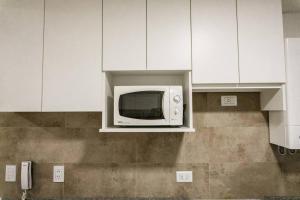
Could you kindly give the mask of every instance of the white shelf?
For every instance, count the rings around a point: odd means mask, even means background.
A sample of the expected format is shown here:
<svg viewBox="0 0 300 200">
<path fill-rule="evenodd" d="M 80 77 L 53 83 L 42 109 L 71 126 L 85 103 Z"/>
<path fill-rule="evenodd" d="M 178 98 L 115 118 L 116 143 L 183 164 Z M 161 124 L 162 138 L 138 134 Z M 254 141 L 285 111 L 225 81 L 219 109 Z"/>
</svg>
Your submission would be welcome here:
<svg viewBox="0 0 300 200">
<path fill-rule="evenodd" d="M 134 133 L 139 132 L 151 132 L 155 133 L 168 132 L 172 133 L 177 132 L 195 132 L 195 130 L 194 128 L 184 127 L 179 127 L 175 128 L 169 127 L 159 127 L 150 128 L 152 127 L 146 128 L 134 128 L 116 127 L 112 127 L 110 128 L 104 128 L 99 130 L 99 132 L 104 133 L 122 132 L 130 132 Z"/>
<path fill-rule="evenodd" d="M 148 72 L 144 72 L 134 71 L 132 72 L 105 72 L 104 75 L 105 76 L 103 84 L 105 85 L 103 93 L 104 110 L 102 114 L 102 129 L 98 130 L 101 132 L 113 133 L 116 132 L 169 132 L 196 132 L 193 126 L 192 105 L 192 94 L 191 73 L 190 71 L 162 72 L 154 71 Z M 131 128 L 121 127 L 114 126 L 113 119 L 113 114 L 114 110 L 113 105 L 113 100 L 114 86 L 118 85 L 179 85 L 183 85 L 183 99 L 185 106 L 185 110 L 183 122 L 183 127 L 135 127 Z"/>
<path fill-rule="evenodd" d="M 283 84 L 263 84 L 265 83 L 259 84 L 240 84 L 236 83 L 238 84 L 193 84 L 192 88 L 193 92 L 259 92 L 270 89 L 281 89 Z"/>
<path fill-rule="evenodd" d="M 193 85 L 192 88 L 193 92 L 259 92 L 260 94 L 260 98 L 261 110 L 264 111 L 278 111 L 285 110 L 285 84 L 281 84 L 280 83 L 276 84 L 198 84 Z"/>
</svg>

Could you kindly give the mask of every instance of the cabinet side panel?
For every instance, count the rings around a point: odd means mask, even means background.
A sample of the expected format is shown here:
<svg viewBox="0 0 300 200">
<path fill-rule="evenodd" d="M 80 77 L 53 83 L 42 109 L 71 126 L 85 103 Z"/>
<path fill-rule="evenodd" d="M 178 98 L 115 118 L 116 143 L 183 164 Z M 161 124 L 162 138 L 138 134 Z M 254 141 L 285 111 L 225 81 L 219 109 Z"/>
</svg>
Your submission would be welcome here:
<svg viewBox="0 0 300 200">
<path fill-rule="evenodd" d="M 270 139 L 270 143 L 278 145 L 283 147 L 287 147 L 286 136 L 287 136 L 286 123 L 284 111 L 270 111 L 269 114 L 269 123 Z"/>
<path fill-rule="evenodd" d="M 286 61 L 287 83 L 287 94 L 288 116 L 288 124 L 291 125 L 296 126 L 300 125 L 300 119 L 299 115 L 300 111 L 300 81 L 299 77 L 300 71 L 300 38 L 290 38 L 286 40 Z"/>
</svg>

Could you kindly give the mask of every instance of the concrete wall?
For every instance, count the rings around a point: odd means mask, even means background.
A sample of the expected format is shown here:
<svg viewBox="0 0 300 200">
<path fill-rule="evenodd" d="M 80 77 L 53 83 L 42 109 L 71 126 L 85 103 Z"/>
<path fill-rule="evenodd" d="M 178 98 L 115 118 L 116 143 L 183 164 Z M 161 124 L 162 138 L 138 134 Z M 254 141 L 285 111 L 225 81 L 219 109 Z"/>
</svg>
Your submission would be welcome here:
<svg viewBox="0 0 300 200">
<path fill-rule="evenodd" d="M 293 156 L 288 155 L 283 157 L 277 154 L 277 149 L 269 144 L 268 123 L 267 113 L 260 111 L 259 93 L 238 93 L 238 108 L 220 107 L 220 93 L 194 93 L 193 98 L 194 120 L 196 133 L 121 133 L 101 134 L 97 131 L 101 125 L 101 113 L 0 113 L 0 196 L 13 199 L 20 198 L 20 171 L 19 167 L 22 160 L 34 160 L 34 188 L 29 192 L 32 198 L 51 198 L 102 197 L 127 198 L 131 199 L 135 197 L 154 198 L 187 198 L 191 199 L 206 198 L 259 198 L 278 195 L 295 196 L 300 195 L 300 153 Z M 18 164 L 17 183 L 4 183 L 5 164 Z M 54 164 L 65 164 L 65 183 L 52 183 L 52 168 Z M 194 183 L 176 183 L 175 174 L 176 170 L 193 170 Z"/>
<path fill-rule="evenodd" d="M 289 37 L 300 37 L 300 12 L 292 12 L 290 13 L 285 13 L 283 14 L 284 28 L 284 34 L 286 38 Z"/>
</svg>

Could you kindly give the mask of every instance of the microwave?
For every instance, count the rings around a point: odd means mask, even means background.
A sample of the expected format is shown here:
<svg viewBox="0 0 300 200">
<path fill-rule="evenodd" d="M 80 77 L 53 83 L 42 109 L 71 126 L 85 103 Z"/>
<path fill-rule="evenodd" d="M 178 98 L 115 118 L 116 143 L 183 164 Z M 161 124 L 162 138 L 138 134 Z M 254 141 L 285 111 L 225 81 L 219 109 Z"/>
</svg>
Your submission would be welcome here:
<svg viewBox="0 0 300 200">
<path fill-rule="evenodd" d="M 183 91 L 182 86 L 114 86 L 114 125 L 119 126 L 179 126 L 183 125 Z"/>
</svg>

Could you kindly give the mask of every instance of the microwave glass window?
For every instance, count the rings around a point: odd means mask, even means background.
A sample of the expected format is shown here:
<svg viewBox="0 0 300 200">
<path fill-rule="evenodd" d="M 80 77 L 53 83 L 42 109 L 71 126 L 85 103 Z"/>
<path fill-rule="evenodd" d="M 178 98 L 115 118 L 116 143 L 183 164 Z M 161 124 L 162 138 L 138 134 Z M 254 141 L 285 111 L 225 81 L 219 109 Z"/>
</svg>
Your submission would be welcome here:
<svg viewBox="0 0 300 200">
<path fill-rule="evenodd" d="M 162 91 L 143 91 L 141 92 L 137 92 L 124 94 L 120 96 L 119 103 L 119 111 L 120 115 L 124 117 L 138 119 L 155 120 L 164 119 L 163 110 L 163 100 L 164 92 Z"/>
</svg>

